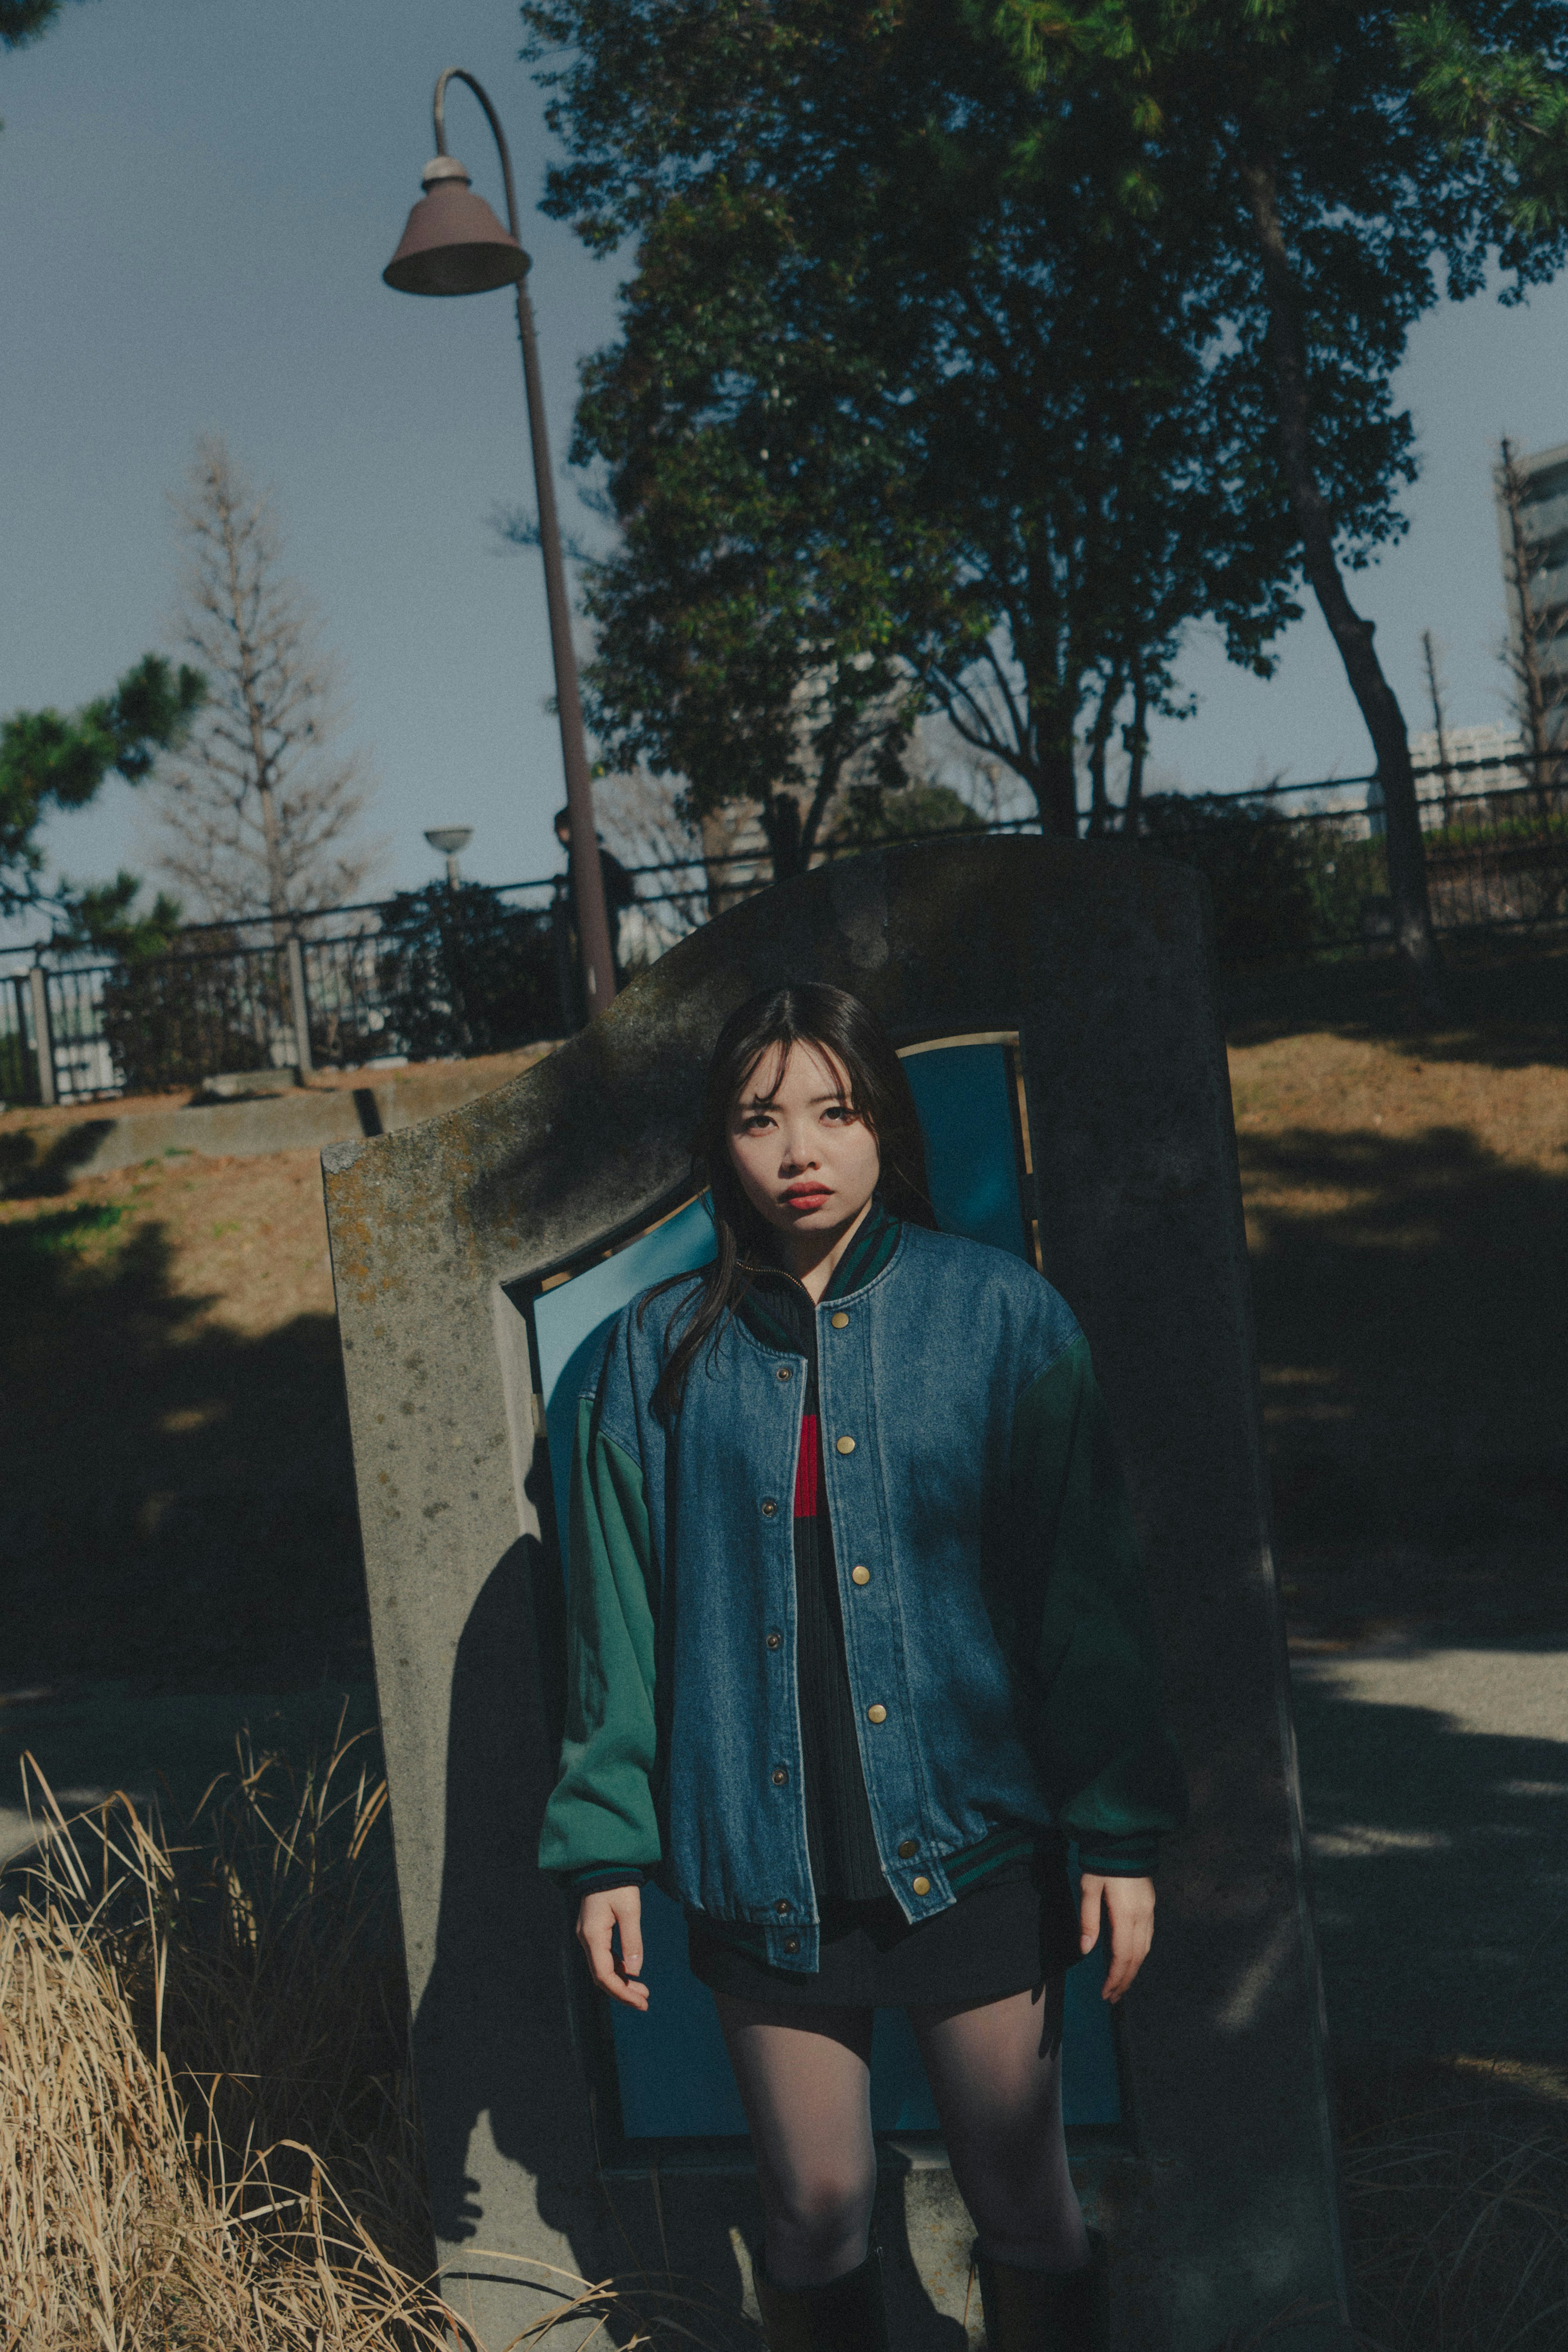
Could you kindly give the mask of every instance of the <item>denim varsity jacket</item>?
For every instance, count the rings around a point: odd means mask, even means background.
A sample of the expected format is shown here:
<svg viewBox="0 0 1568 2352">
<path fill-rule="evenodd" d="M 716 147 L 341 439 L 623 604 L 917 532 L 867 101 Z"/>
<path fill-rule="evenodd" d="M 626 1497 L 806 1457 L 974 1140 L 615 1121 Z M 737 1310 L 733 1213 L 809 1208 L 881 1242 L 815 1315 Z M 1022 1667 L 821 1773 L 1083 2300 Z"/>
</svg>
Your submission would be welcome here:
<svg viewBox="0 0 1568 2352">
<path fill-rule="evenodd" d="M 1082 1335 L 1060 1295 L 1011 1254 L 905 1223 L 891 1257 L 862 1286 L 817 1307 L 819 1410 L 850 1683 L 872 1819 L 888 1886 L 912 1923 L 950 1906 L 968 1859 L 1003 1827 L 1054 1828 L 1076 1842 L 1084 1866 L 1151 1867 L 1160 1833 L 1186 1819 L 1185 1779 L 1163 1713 L 1141 1562 L 1113 1444 Z M 693 1366 L 682 1408 L 668 1425 L 652 1412 L 653 1390 L 697 1289 L 695 1279 L 622 1310 L 595 1382 L 580 1402 L 570 1514 L 568 1692 L 560 1778 L 544 1815 L 539 1864 L 569 1885 L 583 1871 L 624 1864 L 711 1920 L 759 1929 L 772 1966 L 815 1971 L 820 1916 L 807 1849 L 794 1639 L 796 1596 L 792 1519 L 804 1362 L 730 1318 Z"/>
</svg>

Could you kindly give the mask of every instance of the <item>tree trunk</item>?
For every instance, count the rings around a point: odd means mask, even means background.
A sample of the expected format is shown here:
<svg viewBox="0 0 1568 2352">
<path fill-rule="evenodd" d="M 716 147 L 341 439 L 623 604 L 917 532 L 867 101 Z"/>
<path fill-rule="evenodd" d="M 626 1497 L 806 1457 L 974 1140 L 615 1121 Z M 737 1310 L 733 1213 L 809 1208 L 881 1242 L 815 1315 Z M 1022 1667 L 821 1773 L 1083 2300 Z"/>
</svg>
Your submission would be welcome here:
<svg viewBox="0 0 1568 2352">
<path fill-rule="evenodd" d="M 1373 648 L 1374 625 L 1354 611 L 1333 554 L 1332 522 L 1312 467 L 1308 425 L 1309 403 L 1304 351 L 1294 285 L 1279 214 L 1275 179 L 1270 164 L 1249 160 L 1239 171 L 1258 234 L 1275 373 L 1281 449 L 1309 580 L 1334 640 L 1373 744 L 1385 809 L 1387 865 L 1396 940 L 1420 1014 L 1431 1021 L 1443 1013 L 1415 784 L 1403 715 Z"/>
<path fill-rule="evenodd" d="M 1104 686 L 1091 732 L 1088 760 L 1091 785 L 1091 802 L 1087 834 L 1092 837 L 1100 837 L 1108 828 L 1109 807 L 1106 782 L 1106 753 L 1115 709 L 1124 689 L 1124 677 L 1120 667 L 1113 672 Z"/>
<path fill-rule="evenodd" d="M 806 871 L 817 848 L 822 824 L 837 792 L 844 763 L 844 753 L 841 751 L 821 755 L 817 783 L 809 806 L 800 824 L 800 870 Z"/>
<path fill-rule="evenodd" d="M 1077 838 L 1077 782 L 1071 734 L 1065 748 L 1051 745 L 1043 750 L 1032 782 L 1044 829 L 1070 840 Z"/>
<path fill-rule="evenodd" d="M 698 819 L 706 894 L 707 919 L 712 919 L 738 899 L 735 866 L 730 862 L 735 851 L 735 829 L 729 803 L 714 810 L 705 811 Z"/>
<path fill-rule="evenodd" d="M 760 818 L 768 845 L 775 883 L 785 880 L 805 870 L 800 807 L 793 793 L 784 789 L 770 793 L 760 803 Z"/>
<path fill-rule="evenodd" d="M 1134 671 L 1133 719 L 1122 732 L 1129 763 L 1121 829 L 1125 835 L 1136 837 L 1140 826 L 1145 770 L 1148 745 L 1147 724 L 1147 689 L 1140 672 Z"/>
<path fill-rule="evenodd" d="M 1439 677 L 1438 662 L 1430 628 L 1422 634 L 1423 651 L 1434 719 L 1443 793 L 1443 817 L 1445 832 L 1452 822 L 1452 773 L 1448 749 L 1446 721 Z"/>
</svg>

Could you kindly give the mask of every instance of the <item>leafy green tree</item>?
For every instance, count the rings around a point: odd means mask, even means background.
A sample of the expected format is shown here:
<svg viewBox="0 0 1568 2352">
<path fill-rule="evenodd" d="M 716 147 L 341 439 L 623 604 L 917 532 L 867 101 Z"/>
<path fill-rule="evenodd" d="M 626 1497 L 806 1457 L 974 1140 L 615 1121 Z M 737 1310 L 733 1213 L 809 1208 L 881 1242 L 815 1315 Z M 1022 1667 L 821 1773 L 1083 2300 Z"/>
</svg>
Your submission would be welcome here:
<svg viewBox="0 0 1568 2352">
<path fill-rule="evenodd" d="M 139 877 L 121 868 L 110 883 L 80 887 L 70 895 L 65 928 L 56 929 L 56 946 L 95 950 L 113 957 L 130 969 L 168 953 L 177 940 L 183 915 L 179 900 L 159 890 L 150 905 L 140 904 L 143 885 Z"/>
<path fill-rule="evenodd" d="M 591 367 L 578 421 L 576 454 L 608 459 L 621 542 L 611 559 L 586 566 L 585 608 L 596 629 L 597 651 L 583 675 L 591 722 L 617 764 L 682 777 L 681 814 L 694 824 L 737 799 L 758 804 L 777 879 L 808 866 L 836 793 L 846 780 L 902 782 L 901 757 L 919 700 L 889 643 L 890 537 L 913 562 L 915 538 L 890 521 L 882 474 L 887 457 L 839 413 L 824 382 L 841 364 L 815 336 L 785 352 L 774 344 L 765 257 L 776 257 L 773 239 L 742 236 L 732 210 L 719 203 L 706 220 L 686 205 L 673 207 L 655 231 L 659 258 L 629 292 L 625 343 Z"/>
<path fill-rule="evenodd" d="M 9 52 L 27 47 L 42 37 L 61 13 L 65 0 L 0 0 L 0 49 Z"/>
<path fill-rule="evenodd" d="M 1299 561 L 1330 629 L 1371 738 L 1387 812 L 1389 876 L 1398 945 L 1428 1011 L 1439 1003 L 1420 831 L 1404 718 L 1374 647 L 1372 625 L 1353 606 L 1343 574 L 1404 527 L 1395 497 L 1415 472 L 1410 419 L 1394 409 L 1390 383 L 1415 320 L 1439 299 L 1479 292 L 1495 258 L 1514 299 L 1561 266 L 1568 128 L 1560 68 L 1568 41 L 1568 12 L 1560 5 L 1475 5 L 1419 14 L 1336 0 L 970 0 L 971 21 L 999 38 L 1037 114 L 1016 155 L 1021 176 L 1047 184 L 1064 117 L 1087 104 L 1103 125 L 1104 180 L 1131 215 L 1184 247 L 1206 217 L 1225 332 L 1266 365 L 1272 383 L 1273 436 L 1299 533 Z"/>
<path fill-rule="evenodd" d="M 1568 86 L 1557 66 L 1538 51 L 1489 45 L 1480 30 L 1445 5 L 1398 20 L 1397 35 L 1417 101 L 1449 142 L 1456 161 L 1479 142 L 1497 173 L 1501 208 L 1521 238 L 1550 237 L 1568 216 Z M 1558 60 L 1563 52 L 1561 23 L 1552 47 Z"/>
<path fill-rule="evenodd" d="M 967 745 L 1024 778 L 1051 825 L 1074 826 L 1079 722 L 1091 708 L 1103 744 L 1125 694 L 1136 713 L 1181 709 L 1173 670 L 1183 626 L 1202 614 L 1221 619 L 1231 655 L 1267 675 L 1269 639 L 1296 611 L 1287 583 L 1294 527 L 1281 483 L 1259 453 L 1261 392 L 1249 354 L 1228 349 L 1205 290 L 1209 262 L 1198 247 L 1180 257 L 1096 184 L 1101 137 L 1091 110 L 1065 128 L 1045 199 L 1013 161 L 1034 117 L 989 36 L 969 40 L 935 1 L 894 13 L 804 0 L 716 12 L 698 0 L 538 0 L 525 8 L 537 58 L 561 47 L 551 118 L 573 153 L 546 199 L 596 247 L 639 240 L 622 341 L 589 371 L 575 455 L 603 465 L 622 546 L 589 580 L 600 654 L 589 675 L 597 722 L 620 756 L 687 776 L 695 809 L 795 780 L 800 699 L 824 680 L 834 720 L 897 718 L 881 742 L 889 756 L 917 709 L 941 710 Z M 832 765 L 806 758 L 809 780 L 831 783 Z"/>
<path fill-rule="evenodd" d="M 381 992 L 390 1036 L 413 1059 L 481 1055 L 559 1034 L 561 1015 L 549 913 L 505 906 L 493 889 L 462 881 L 454 886 L 441 881 L 396 895 L 383 910 L 377 947 Z"/>
<path fill-rule="evenodd" d="M 40 882 L 45 858 L 38 836 L 51 810 L 83 807 L 93 800 L 110 773 L 135 786 L 147 779 L 159 751 L 178 746 L 206 694 L 205 680 L 200 672 L 149 653 L 112 689 L 68 717 L 52 709 L 16 713 L 0 723 L 0 916 L 38 906 L 60 907 L 69 902 L 69 891 L 47 892 Z M 136 893 L 133 882 L 120 909 L 122 915 Z M 109 888 L 122 890 L 128 877 Z"/>
<path fill-rule="evenodd" d="M 29 45 L 43 37 L 60 14 L 65 0 L 0 0 L 0 45 L 8 50 L 15 50 Z"/>
</svg>

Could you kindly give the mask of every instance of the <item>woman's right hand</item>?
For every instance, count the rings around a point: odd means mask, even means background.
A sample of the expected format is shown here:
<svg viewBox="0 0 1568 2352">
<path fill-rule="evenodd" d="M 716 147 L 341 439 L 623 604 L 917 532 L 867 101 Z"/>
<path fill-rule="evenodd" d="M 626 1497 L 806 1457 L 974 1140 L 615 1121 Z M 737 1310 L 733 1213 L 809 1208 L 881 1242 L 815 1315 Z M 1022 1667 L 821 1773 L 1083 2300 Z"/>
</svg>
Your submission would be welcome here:
<svg viewBox="0 0 1568 2352">
<path fill-rule="evenodd" d="M 580 1899 L 576 1931 L 596 1986 L 612 1998 L 640 2011 L 647 2011 L 649 1990 L 639 1979 L 643 1962 L 640 1886 L 627 1885 L 586 1895 Z M 620 1957 L 612 1953 L 612 1937 L 618 1927 L 620 1935 Z"/>
</svg>

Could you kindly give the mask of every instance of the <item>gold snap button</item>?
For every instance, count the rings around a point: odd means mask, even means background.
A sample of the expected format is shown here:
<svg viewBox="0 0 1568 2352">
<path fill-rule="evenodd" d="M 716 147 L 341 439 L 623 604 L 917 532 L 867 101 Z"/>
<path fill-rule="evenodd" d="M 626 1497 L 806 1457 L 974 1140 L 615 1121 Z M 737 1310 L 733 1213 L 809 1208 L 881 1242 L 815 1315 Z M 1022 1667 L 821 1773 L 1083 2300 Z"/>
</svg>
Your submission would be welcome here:
<svg viewBox="0 0 1568 2352">
<path fill-rule="evenodd" d="M 791 1907 L 788 1899 L 780 1898 L 776 1903 L 774 1908 L 779 1915 L 787 1915 Z"/>
<path fill-rule="evenodd" d="M 789 1776 L 787 1769 L 780 1766 L 774 1769 L 771 1775 L 772 1784 L 777 1787 L 782 1787 L 788 1783 Z"/>
<path fill-rule="evenodd" d="M 841 1436 L 836 1442 L 836 1449 L 841 1455 L 852 1454 L 855 1449 L 855 1442 L 852 1437 Z"/>
<path fill-rule="evenodd" d="M 798 1953 L 800 1947 L 799 1939 L 793 1936 L 785 1939 L 784 1948 L 787 1953 L 792 1955 Z"/>
<path fill-rule="evenodd" d="M 897 1848 L 899 1857 L 905 1860 L 913 1859 L 917 1852 L 917 1843 L 913 1840 L 906 1840 L 900 1843 Z"/>
<path fill-rule="evenodd" d="M 923 1897 L 930 1892 L 930 1881 L 923 1875 L 915 1878 L 912 1882 L 912 1891 L 918 1897 Z"/>
<path fill-rule="evenodd" d="M 788 1382 L 792 1377 L 792 1370 L 788 1367 L 778 1367 L 775 1377 L 781 1382 Z"/>
<path fill-rule="evenodd" d="M 871 1581 L 871 1571 L 862 1565 L 858 1565 L 852 1570 L 852 1581 L 858 1586 L 863 1586 Z"/>
<path fill-rule="evenodd" d="M 841 1310 L 833 1314 L 831 1318 L 831 1328 L 841 1329 L 847 1328 L 850 1320 L 848 1314 Z"/>
<path fill-rule="evenodd" d="M 886 1708 L 879 1703 L 870 1706 L 867 1711 L 868 1721 L 880 1726 L 886 1718 Z"/>
<path fill-rule="evenodd" d="M 782 1646 L 782 1633 L 772 1630 L 767 1636 L 767 1647 L 771 1651 L 777 1651 Z"/>
<path fill-rule="evenodd" d="M 776 1515 L 778 1507 L 777 1502 L 771 1498 L 763 1500 L 761 1506 L 762 1515 L 770 1517 Z"/>
</svg>

